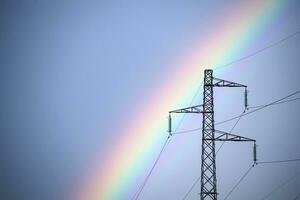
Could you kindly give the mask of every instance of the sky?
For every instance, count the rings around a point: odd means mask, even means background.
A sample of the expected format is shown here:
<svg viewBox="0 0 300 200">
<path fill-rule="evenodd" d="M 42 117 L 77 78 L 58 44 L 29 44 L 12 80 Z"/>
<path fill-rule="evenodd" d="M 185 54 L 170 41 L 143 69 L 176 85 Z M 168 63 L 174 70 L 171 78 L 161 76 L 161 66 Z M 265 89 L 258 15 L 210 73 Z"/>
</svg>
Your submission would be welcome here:
<svg viewBox="0 0 300 200">
<path fill-rule="evenodd" d="M 249 92 L 249 106 L 255 106 L 269 103 L 300 89 L 299 85 L 300 63 L 300 34 L 291 35 L 300 30 L 300 2 L 296 0 L 207 1 L 195 0 L 138 0 L 124 1 L 120 0 L 102 1 L 77 0 L 43 1 L 36 0 L 18 1 L 1 0 L 0 5 L 0 85 L 1 89 L 0 174 L 0 200 L 131 200 L 151 168 L 167 136 L 167 121 L 168 111 L 192 105 L 202 104 L 202 91 L 203 69 L 213 68 L 215 77 L 248 85 Z M 300 101 L 293 102 L 273 106 L 241 118 L 233 133 L 258 140 L 258 161 L 280 160 L 300 158 L 299 133 Z M 200 174 L 201 136 L 200 132 L 172 136 L 167 146 L 139 198 L 143 200 L 172 199 L 182 199 Z M 260 200 L 291 177 L 296 177 L 267 197 L 272 200 L 295 199 L 299 192 L 300 185 L 299 162 L 275 164 L 260 164 L 254 167 L 228 199 Z M 223 199 L 252 164 L 252 143 L 224 143 L 217 157 L 217 179 L 218 199 Z M 240 114 L 243 110 L 243 89 L 214 88 L 215 121 L 218 122 Z M 186 115 L 180 124 L 181 116 L 177 114 L 174 118 L 174 126 L 179 131 L 201 127 L 202 115 Z M 199 199 L 200 183 L 188 195 L 187 200 Z M 235 121 L 215 127 L 219 130 L 230 131 Z M 287 37 L 285 41 L 272 45 Z M 262 49 L 258 54 L 252 54 Z"/>
</svg>

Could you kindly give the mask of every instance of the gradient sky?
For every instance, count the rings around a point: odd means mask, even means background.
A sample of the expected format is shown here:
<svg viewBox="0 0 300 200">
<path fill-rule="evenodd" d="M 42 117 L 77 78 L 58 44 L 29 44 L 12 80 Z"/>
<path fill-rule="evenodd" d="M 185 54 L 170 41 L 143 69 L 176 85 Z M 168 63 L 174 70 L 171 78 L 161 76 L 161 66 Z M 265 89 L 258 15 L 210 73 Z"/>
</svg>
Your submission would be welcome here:
<svg viewBox="0 0 300 200">
<path fill-rule="evenodd" d="M 189 67 L 176 64 L 185 60 L 214 35 L 223 22 L 228 21 L 230 14 L 238 13 L 240 8 L 252 2 L 233 0 L 219 1 L 181 0 L 124 1 L 120 0 L 100 1 L 75 0 L 45 1 L 27 0 L 29 1 L 0 1 L 0 82 L 1 88 L 0 199 L 11 200 L 74 200 L 77 194 L 88 185 L 88 177 L 98 173 L 98 165 L 106 162 L 107 155 L 116 150 L 114 146 L 124 135 L 123 128 L 132 123 L 154 96 L 160 95 L 162 84 L 171 77 L 175 76 L 180 67 Z M 215 71 L 215 76 L 248 85 L 250 91 L 249 100 L 250 106 L 260 105 L 277 99 L 299 89 L 300 59 L 300 35 L 294 37 L 253 57 Z M 269 160 L 300 158 L 300 124 L 300 102 L 292 102 L 268 108 L 243 118 L 235 129 L 234 133 L 257 139 L 258 146 L 258 159 L 262 161 Z M 141 196 L 141 200 L 174 199 L 182 199 L 194 180 L 198 178 L 200 173 L 200 134 L 185 134 L 174 137 L 168 146 Z M 275 42 L 300 29 L 300 2 L 290 0 L 258 30 L 242 52 L 237 53 L 231 59 L 237 59 Z M 274 188 L 299 170 L 300 163 L 289 164 L 257 165 L 229 199 L 259 200 Z M 223 199 L 228 192 L 252 163 L 252 144 L 225 143 L 217 158 L 217 170 L 219 199 Z M 233 89 L 216 89 L 215 104 L 216 122 L 240 114 L 243 108 L 243 90 Z M 167 133 L 162 131 L 162 138 L 142 164 L 142 169 L 134 174 L 137 179 L 124 193 L 121 200 L 130 200 L 151 166 Z M 299 193 L 300 175 L 269 198 L 273 200 L 292 199 Z M 201 127 L 202 117 L 187 116 L 179 129 L 182 130 Z M 200 186 L 198 184 L 187 199 L 193 200 L 199 199 Z M 231 129 L 233 122 L 217 128 L 227 131 Z M 203 66 L 199 66 L 199 86 L 202 80 Z M 201 94 L 195 99 L 194 104 L 202 104 Z M 176 109 L 170 105 L 166 110 Z M 167 114 L 161 118 L 166 119 Z"/>
</svg>

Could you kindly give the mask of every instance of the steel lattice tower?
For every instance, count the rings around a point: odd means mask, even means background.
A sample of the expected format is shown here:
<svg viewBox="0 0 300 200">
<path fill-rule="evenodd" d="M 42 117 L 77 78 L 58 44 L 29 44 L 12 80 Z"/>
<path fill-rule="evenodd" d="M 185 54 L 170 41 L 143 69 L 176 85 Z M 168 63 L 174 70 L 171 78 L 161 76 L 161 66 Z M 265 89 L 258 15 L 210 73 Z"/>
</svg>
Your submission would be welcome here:
<svg viewBox="0 0 300 200">
<path fill-rule="evenodd" d="M 208 69 L 204 71 L 203 104 L 194 106 L 187 107 L 180 109 L 174 110 L 169 112 L 169 134 L 172 135 L 172 124 L 171 113 L 177 113 L 202 114 L 203 117 L 202 122 L 202 144 L 201 167 L 201 185 L 200 200 L 217 200 L 217 189 L 216 166 L 216 162 L 215 141 L 224 141 L 247 142 L 254 142 L 254 164 L 256 161 L 256 147 L 255 140 L 248 138 L 236 135 L 215 129 L 214 124 L 214 102 L 213 87 L 240 87 L 245 88 L 245 111 L 247 108 L 247 86 L 233 82 L 228 81 L 220 79 L 213 77 L 213 70 Z M 215 132 L 219 134 L 218 136 L 215 136 Z"/>
<path fill-rule="evenodd" d="M 202 153 L 201 160 L 202 158 L 201 167 L 201 191 L 200 195 L 202 200 L 206 199 L 213 200 L 217 200 L 217 191 L 216 168 L 216 162 L 215 160 L 216 156 L 215 151 L 215 144 L 214 111 L 213 85 L 213 70 L 204 70 L 204 80 L 203 103 L 203 110 L 202 115 L 203 113 L 202 128 Z"/>
</svg>

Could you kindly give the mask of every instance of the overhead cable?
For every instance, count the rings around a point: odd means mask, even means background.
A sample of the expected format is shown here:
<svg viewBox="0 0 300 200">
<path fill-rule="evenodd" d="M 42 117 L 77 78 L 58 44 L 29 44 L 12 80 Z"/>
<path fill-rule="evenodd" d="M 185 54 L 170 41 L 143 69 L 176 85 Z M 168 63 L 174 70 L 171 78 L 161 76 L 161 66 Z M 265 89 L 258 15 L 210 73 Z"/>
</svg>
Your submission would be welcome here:
<svg viewBox="0 0 300 200">
<path fill-rule="evenodd" d="M 297 91 L 292 93 L 284 97 L 272 102 L 268 104 L 262 105 L 255 109 L 244 113 L 240 115 L 230 118 L 226 120 L 215 123 L 215 125 L 218 125 L 226 123 L 233 120 L 238 119 L 241 117 L 248 115 L 263 109 L 280 103 L 287 103 L 292 101 L 288 100 L 284 102 L 283 101 L 283 100 L 295 95 L 299 93 L 300 93 L 300 90 Z M 171 133 L 174 135 L 179 134 L 189 133 L 197 131 L 202 129 L 202 127 L 200 127 L 198 128 L 191 129 L 180 131 L 175 132 Z"/>
<path fill-rule="evenodd" d="M 251 166 L 246 172 L 239 180 L 230 191 L 225 197 L 224 200 L 226 200 L 233 192 L 240 184 L 245 178 L 249 173 L 251 170 L 252 168 L 253 170 L 254 165 L 251 165 Z"/>
<path fill-rule="evenodd" d="M 273 194 L 278 191 L 289 183 L 293 180 L 300 174 L 300 169 L 297 173 L 292 176 L 291 176 L 286 180 L 272 190 L 266 195 L 262 198 L 261 199 L 261 200 L 265 200 L 267 199 Z"/>
<path fill-rule="evenodd" d="M 299 162 L 300 160 L 300 158 L 296 159 L 292 159 L 286 160 L 279 160 L 267 161 L 257 162 L 257 164 L 266 164 L 281 163 L 295 162 Z"/>
<path fill-rule="evenodd" d="M 242 61 L 248 59 L 269 49 L 279 45 L 286 41 L 291 39 L 300 34 L 300 30 L 298 30 L 294 32 L 279 40 L 264 47 L 245 56 L 228 63 L 223 65 L 218 66 L 215 68 L 216 70 L 222 68 L 229 66 Z"/>
</svg>

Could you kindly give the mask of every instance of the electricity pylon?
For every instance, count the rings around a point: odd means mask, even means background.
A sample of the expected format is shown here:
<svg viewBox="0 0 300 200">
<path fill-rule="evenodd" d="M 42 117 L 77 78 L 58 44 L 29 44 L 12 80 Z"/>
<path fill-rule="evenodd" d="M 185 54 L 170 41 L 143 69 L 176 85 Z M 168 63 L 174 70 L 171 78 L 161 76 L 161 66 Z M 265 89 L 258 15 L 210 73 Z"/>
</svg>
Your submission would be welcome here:
<svg viewBox="0 0 300 200">
<path fill-rule="evenodd" d="M 255 144 L 256 140 L 236 135 L 222 131 L 215 130 L 214 121 L 214 104 L 213 87 L 241 87 L 245 89 L 245 111 L 247 107 L 247 86 L 240 84 L 216 78 L 213 77 L 213 70 L 207 68 L 204 72 L 203 104 L 184 108 L 175 110 L 169 112 L 169 133 L 171 136 L 172 132 L 171 113 L 194 113 L 198 114 L 202 113 L 203 117 L 202 122 L 202 144 L 201 167 L 201 185 L 200 200 L 217 200 L 217 190 L 216 167 L 216 160 L 215 141 L 249 141 L 254 142 L 254 162 L 256 162 L 256 146 Z M 215 133 L 219 134 L 216 138 Z"/>
</svg>

